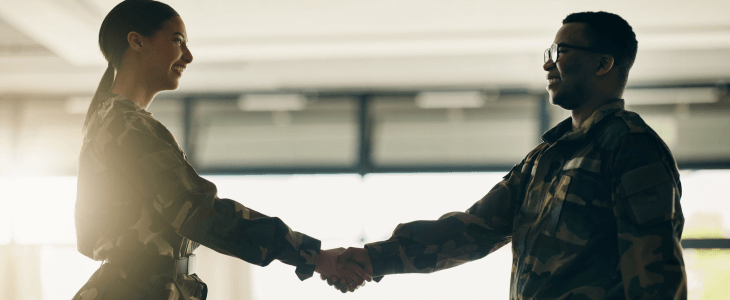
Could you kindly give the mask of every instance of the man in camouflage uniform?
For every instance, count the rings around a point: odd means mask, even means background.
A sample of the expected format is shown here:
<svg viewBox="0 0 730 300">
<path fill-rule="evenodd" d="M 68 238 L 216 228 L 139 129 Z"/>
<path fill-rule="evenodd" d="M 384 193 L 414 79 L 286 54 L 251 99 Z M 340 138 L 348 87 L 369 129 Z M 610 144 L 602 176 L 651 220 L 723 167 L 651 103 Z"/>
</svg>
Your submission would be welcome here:
<svg viewBox="0 0 730 300">
<path fill-rule="evenodd" d="M 676 164 L 668 148 L 652 129 L 635 113 L 624 110 L 624 102 L 621 98 L 630 68 L 636 55 L 637 43 L 632 28 L 618 15 L 601 12 L 572 14 L 565 19 L 550 49 L 546 50 L 544 69 L 547 73 L 551 103 L 572 111 L 573 115 L 542 135 L 542 142 L 518 164 L 488 193 L 465 212 L 448 213 L 435 221 L 417 221 L 399 225 L 389 240 L 366 244 L 365 249 L 350 248 L 338 258 L 347 267 L 357 267 L 350 262 L 357 262 L 377 279 L 389 274 L 434 272 L 481 258 L 512 241 L 513 259 L 510 298 L 515 300 L 538 299 L 686 299 L 687 284 L 680 242 L 684 220 L 680 204 L 681 187 Z"/>
<path fill-rule="evenodd" d="M 266 216 L 229 199 L 218 199 L 215 185 L 199 176 L 191 166 L 170 132 L 148 112 L 139 105 L 120 95 L 104 93 L 105 101 L 97 112 L 91 117 L 79 160 L 78 191 L 76 206 L 76 226 L 78 250 L 92 259 L 106 261 L 73 298 L 81 300 L 106 299 L 204 299 L 207 293 L 206 285 L 194 273 L 191 253 L 201 244 L 221 253 L 239 258 L 257 265 L 266 266 L 275 259 L 296 267 L 296 274 L 302 280 L 310 277 L 323 261 L 325 250 L 320 253 L 320 241 L 301 233 L 293 231 L 278 218 Z M 334 254 L 328 254 L 333 270 L 335 258 Z"/>
</svg>

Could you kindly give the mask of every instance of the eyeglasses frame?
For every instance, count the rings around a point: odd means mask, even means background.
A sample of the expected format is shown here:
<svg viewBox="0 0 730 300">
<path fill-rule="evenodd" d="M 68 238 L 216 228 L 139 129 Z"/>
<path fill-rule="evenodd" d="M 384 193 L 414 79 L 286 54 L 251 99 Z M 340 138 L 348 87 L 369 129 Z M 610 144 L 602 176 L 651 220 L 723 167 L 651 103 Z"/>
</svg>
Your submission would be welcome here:
<svg viewBox="0 0 730 300">
<path fill-rule="evenodd" d="M 559 48 L 561 47 L 581 50 L 598 53 L 606 53 L 606 52 L 598 49 L 587 47 L 576 46 L 568 44 L 561 43 L 559 44 L 553 43 L 550 47 L 545 50 L 544 55 L 544 63 L 547 63 L 549 59 L 555 64 L 559 58 L 559 52 L 560 54 Z M 553 51 L 555 57 L 553 59 Z M 554 52 L 553 50 L 554 47 Z"/>
</svg>

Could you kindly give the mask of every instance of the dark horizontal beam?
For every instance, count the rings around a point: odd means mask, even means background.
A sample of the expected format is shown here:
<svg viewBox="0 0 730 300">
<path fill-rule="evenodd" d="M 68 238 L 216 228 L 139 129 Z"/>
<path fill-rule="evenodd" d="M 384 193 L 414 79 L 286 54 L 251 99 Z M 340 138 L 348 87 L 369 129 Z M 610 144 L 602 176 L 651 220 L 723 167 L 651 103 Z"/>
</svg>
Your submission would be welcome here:
<svg viewBox="0 0 730 300">
<path fill-rule="evenodd" d="M 730 169 L 730 160 L 726 159 L 718 160 L 694 161 L 678 161 L 678 168 L 683 170 L 686 169 L 692 170 L 705 169 Z"/>
<path fill-rule="evenodd" d="M 449 173 L 453 172 L 457 173 L 462 172 L 508 172 L 514 165 L 499 164 L 497 165 L 413 165 L 375 166 L 372 173 Z"/>
<path fill-rule="evenodd" d="M 726 239 L 683 239 L 681 242 L 683 248 L 706 249 L 730 249 L 730 239 Z"/>
<path fill-rule="evenodd" d="M 719 88 L 728 83 L 721 81 L 716 81 L 706 80 L 708 81 L 690 82 L 669 82 L 650 84 L 628 84 L 626 89 L 651 89 L 674 88 Z"/>
<path fill-rule="evenodd" d="M 222 93 L 194 93 L 176 92 L 158 96 L 157 99 L 174 99 L 195 98 L 204 101 L 227 100 L 237 100 L 241 94 L 273 94 L 300 93 L 306 95 L 315 95 L 318 97 L 360 97 L 364 96 L 377 97 L 403 97 L 414 96 L 421 92 L 436 91 L 469 91 L 488 90 L 488 88 L 476 86 L 474 87 L 431 87 L 420 89 L 377 89 L 373 90 L 367 89 L 334 89 L 310 90 L 290 89 L 268 90 L 249 90 L 232 93 L 220 92 Z M 545 93 L 544 89 L 538 90 L 534 90 L 523 88 L 504 88 L 499 90 L 499 95 L 540 95 Z"/>
<path fill-rule="evenodd" d="M 340 174 L 357 173 L 357 169 L 353 167 L 323 166 L 302 166 L 280 167 L 271 167 L 253 166 L 251 167 L 204 167 L 196 168 L 200 174 L 205 175 L 284 175 L 307 174 Z"/>
<path fill-rule="evenodd" d="M 249 167 L 205 167 L 197 168 L 200 174 L 209 175 L 282 175 L 305 174 L 361 174 L 363 170 L 357 166 L 306 166 L 274 167 L 253 166 Z M 508 172 L 512 167 L 512 165 L 406 165 L 401 166 L 376 166 L 370 169 L 368 173 L 446 173 L 477 172 Z"/>
<path fill-rule="evenodd" d="M 240 166 L 233 167 L 216 166 L 212 167 L 204 167 L 198 168 L 199 173 L 207 175 L 280 175 L 303 174 L 354 174 L 363 173 L 363 169 L 355 166 L 278 166 L 274 167 L 264 166 L 252 166 L 248 167 Z M 441 165 L 413 164 L 409 165 L 374 166 L 366 173 L 439 173 L 482 172 L 508 172 L 513 166 L 506 164 L 482 165 Z M 680 162 L 678 165 L 681 170 L 690 169 L 730 169 L 730 162 L 724 161 L 708 161 L 704 162 Z"/>
<path fill-rule="evenodd" d="M 460 91 L 493 90 L 495 85 L 463 85 L 459 86 L 419 86 L 400 88 L 377 87 L 306 88 L 282 88 L 275 90 L 238 90 L 210 92 L 184 92 L 178 91 L 162 93 L 156 99 L 181 99 L 192 97 L 203 101 L 210 100 L 235 100 L 242 94 L 281 93 L 294 93 L 313 94 L 324 97 L 329 96 L 357 96 L 365 94 L 376 96 L 395 96 L 414 95 L 419 92 L 426 91 Z M 726 88 L 730 79 L 722 78 L 706 78 L 691 82 L 664 82 L 629 84 L 626 89 L 650 89 L 673 88 L 696 88 L 705 87 Z M 92 96 L 91 91 L 87 93 L 49 94 L 45 93 L 5 93 L 3 98 L 18 97 L 39 99 L 52 98 L 63 100 L 70 96 Z M 500 95 L 521 94 L 541 95 L 545 93 L 545 88 L 533 88 L 522 85 L 510 85 L 508 86 L 497 86 Z"/>
</svg>

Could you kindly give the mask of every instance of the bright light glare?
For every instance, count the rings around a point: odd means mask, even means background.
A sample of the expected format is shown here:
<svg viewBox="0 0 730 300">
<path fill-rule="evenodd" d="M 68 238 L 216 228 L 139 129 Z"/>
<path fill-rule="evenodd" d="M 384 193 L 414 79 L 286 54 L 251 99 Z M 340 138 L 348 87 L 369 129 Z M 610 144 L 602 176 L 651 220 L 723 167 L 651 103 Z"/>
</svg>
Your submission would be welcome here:
<svg viewBox="0 0 730 300">
<path fill-rule="evenodd" d="M 504 173 L 466 173 L 462 174 L 380 174 L 368 175 L 363 178 L 356 175 L 276 176 L 234 177 L 208 176 L 218 186 L 220 197 L 229 197 L 265 214 L 279 216 L 294 230 L 302 232 L 322 240 L 324 248 L 360 246 L 364 243 L 387 239 L 398 224 L 415 220 L 433 220 L 448 212 L 464 211 L 485 194 L 500 180 Z M 360 299 L 429 299 L 452 298 L 456 295 L 464 299 L 503 299 L 508 297 L 508 292 L 511 267 L 511 253 L 508 246 L 486 258 L 451 270 L 442 271 L 428 276 L 418 275 L 389 276 L 380 283 L 372 283 L 351 296 Z M 265 268 L 253 267 L 251 274 L 254 299 L 258 300 L 291 298 L 303 294 L 310 295 L 312 299 L 339 299 L 343 296 L 315 278 L 301 284 L 290 266 L 275 262 Z M 489 296 L 484 294 L 485 287 L 490 290 Z M 291 286 L 291 289 L 282 289 L 281 286 Z"/>
<path fill-rule="evenodd" d="M 398 224 L 418 220 L 433 220 L 448 212 L 464 211 L 491 189 L 505 173 L 406 174 L 340 175 L 253 176 L 206 176 L 218 186 L 219 197 L 230 198 L 267 215 L 280 217 L 293 229 L 322 240 L 324 248 L 360 246 L 364 243 L 387 239 Z M 0 202 L 0 245 L 9 244 L 11 235 L 16 242 L 41 250 L 22 254 L 29 267 L 17 275 L 29 282 L 40 282 L 44 299 L 69 299 L 98 267 L 99 263 L 84 257 L 76 251 L 73 218 L 76 184 L 76 177 L 39 177 L 35 178 L 0 179 L 0 189 L 6 192 Z M 509 245 L 483 259 L 454 268 L 427 275 L 389 275 L 379 283 L 371 283 L 348 297 L 355 299 L 436 299 L 447 298 L 470 299 L 508 299 L 511 254 Z M 683 198 L 682 205 L 686 219 L 685 238 L 730 238 L 730 204 L 725 200 L 730 193 L 730 171 L 726 170 L 682 171 Z M 258 300 L 284 299 L 305 295 L 313 299 L 341 299 L 342 295 L 315 278 L 300 283 L 291 266 L 275 262 L 265 268 L 252 266 L 250 277 L 251 294 Z M 711 268 L 715 261 L 709 254 L 701 257 L 694 251 L 686 250 L 686 263 L 692 300 L 707 292 L 711 284 L 728 274 Z M 231 287 L 224 280 L 213 276 L 209 285 L 224 290 Z M 211 291 L 211 295 L 223 295 L 227 293 Z M 221 270 L 208 265 L 209 270 Z"/>
<path fill-rule="evenodd" d="M 686 221 L 683 238 L 718 238 L 722 237 L 726 238 L 730 238 L 730 202 L 728 198 L 730 194 L 730 186 L 728 183 L 730 179 L 730 170 L 702 170 L 700 171 L 683 171 L 680 178 L 683 190 L 683 195 L 681 199 L 681 204 L 684 216 Z"/>
<path fill-rule="evenodd" d="M 10 211 L 12 211 L 12 225 L 15 242 L 19 244 L 50 244 L 75 245 L 75 230 L 73 217 L 76 194 L 76 177 L 31 177 L 12 180 L 10 190 Z"/>
<path fill-rule="evenodd" d="M 101 262 L 94 261 L 84 256 L 77 251 L 75 246 L 55 246 L 47 245 L 40 248 L 40 264 L 41 268 L 40 272 L 43 295 L 43 300 L 59 300 L 72 298 L 76 293 L 87 281 L 91 275 L 100 267 Z"/>
<path fill-rule="evenodd" d="M 5 196 L 0 198 L 0 207 L 3 207 L 0 210 L 0 245 L 2 245 L 10 243 L 12 235 L 12 224 L 11 217 L 14 210 L 12 206 L 11 207 L 13 197 L 11 181 L 6 179 L 0 179 L 0 190 L 5 191 Z"/>
</svg>

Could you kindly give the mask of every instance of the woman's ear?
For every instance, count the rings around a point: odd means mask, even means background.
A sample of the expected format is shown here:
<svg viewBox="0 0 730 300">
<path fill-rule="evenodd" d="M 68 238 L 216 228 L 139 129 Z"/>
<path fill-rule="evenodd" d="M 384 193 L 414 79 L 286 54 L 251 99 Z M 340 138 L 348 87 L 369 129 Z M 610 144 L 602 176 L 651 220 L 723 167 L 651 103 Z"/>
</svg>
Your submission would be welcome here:
<svg viewBox="0 0 730 300">
<path fill-rule="evenodd" d="M 600 57 L 598 68 L 596 71 L 596 76 L 601 76 L 609 72 L 612 68 L 614 64 L 614 59 L 612 55 L 606 54 L 602 54 Z"/>
<path fill-rule="evenodd" d="M 142 50 L 143 43 L 145 43 L 144 38 L 142 35 L 134 31 L 130 31 L 127 36 L 127 40 L 130 48 L 134 51 L 139 52 L 143 51 Z"/>
</svg>

